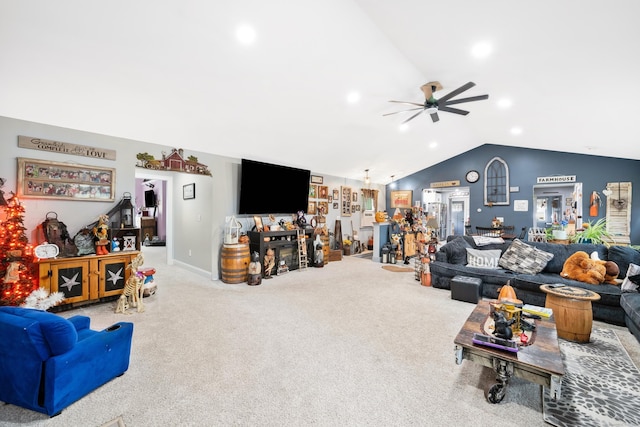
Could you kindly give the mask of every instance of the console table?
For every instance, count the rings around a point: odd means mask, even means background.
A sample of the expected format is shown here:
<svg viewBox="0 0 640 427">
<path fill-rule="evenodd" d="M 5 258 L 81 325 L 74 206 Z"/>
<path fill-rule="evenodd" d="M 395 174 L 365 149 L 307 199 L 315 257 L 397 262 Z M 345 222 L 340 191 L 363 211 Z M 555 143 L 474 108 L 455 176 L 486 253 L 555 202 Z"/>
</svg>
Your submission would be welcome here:
<svg viewBox="0 0 640 427">
<path fill-rule="evenodd" d="M 298 261 L 298 253 L 297 230 L 288 230 L 286 231 L 271 231 L 261 232 L 249 231 L 248 233 L 251 253 L 258 251 L 261 264 L 262 264 L 268 247 L 274 249 L 276 262 L 271 274 L 276 276 L 278 264 L 283 259 L 290 270 L 295 270 L 299 268 Z M 313 266 L 314 258 L 313 228 L 309 228 L 304 230 L 306 238 L 308 266 Z"/>
</svg>

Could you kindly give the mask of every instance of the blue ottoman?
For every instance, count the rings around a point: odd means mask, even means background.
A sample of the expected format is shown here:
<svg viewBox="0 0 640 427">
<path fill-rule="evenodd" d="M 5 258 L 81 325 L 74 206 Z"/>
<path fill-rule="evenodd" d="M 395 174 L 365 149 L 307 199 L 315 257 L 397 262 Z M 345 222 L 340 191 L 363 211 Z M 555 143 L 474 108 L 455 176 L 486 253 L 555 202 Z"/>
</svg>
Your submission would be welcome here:
<svg viewBox="0 0 640 427">
<path fill-rule="evenodd" d="M 482 281 L 480 278 L 476 278 L 458 275 L 451 279 L 451 298 L 456 300 L 468 302 L 477 304 L 482 297 Z"/>
</svg>

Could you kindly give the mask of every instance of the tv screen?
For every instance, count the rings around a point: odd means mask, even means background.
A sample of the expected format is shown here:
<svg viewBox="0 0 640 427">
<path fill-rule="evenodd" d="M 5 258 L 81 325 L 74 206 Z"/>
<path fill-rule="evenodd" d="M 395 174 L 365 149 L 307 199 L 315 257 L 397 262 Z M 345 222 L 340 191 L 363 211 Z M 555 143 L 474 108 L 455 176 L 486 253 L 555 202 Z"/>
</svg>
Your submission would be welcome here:
<svg viewBox="0 0 640 427">
<path fill-rule="evenodd" d="M 154 190 L 146 190 L 145 193 L 145 207 L 155 207 L 156 205 L 156 196 Z"/>
<path fill-rule="evenodd" d="M 241 170 L 239 214 L 291 214 L 301 210 L 306 212 L 308 205 L 310 171 L 306 170 L 272 164 L 245 159 L 241 161 Z"/>
</svg>

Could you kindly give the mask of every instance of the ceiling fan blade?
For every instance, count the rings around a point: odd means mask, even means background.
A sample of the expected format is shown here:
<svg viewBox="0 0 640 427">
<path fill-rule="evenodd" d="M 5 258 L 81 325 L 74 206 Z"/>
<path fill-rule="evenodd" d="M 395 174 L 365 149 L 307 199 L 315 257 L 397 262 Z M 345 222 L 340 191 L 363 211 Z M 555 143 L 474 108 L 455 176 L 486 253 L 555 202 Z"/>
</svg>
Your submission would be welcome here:
<svg viewBox="0 0 640 427">
<path fill-rule="evenodd" d="M 439 117 L 437 113 L 438 112 L 433 112 L 435 113 L 431 113 L 430 115 L 432 119 L 432 120 L 434 123 L 439 121 Z"/>
<path fill-rule="evenodd" d="M 464 110 L 459 109 L 446 106 L 439 106 L 439 111 L 443 111 L 453 113 L 462 115 L 466 115 L 470 113 L 469 112 Z"/>
<path fill-rule="evenodd" d="M 472 97 L 457 99 L 453 100 L 445 101 L 445 105 L 450 105 L 468 102 L 476 101 L 485 100 L 489 98 L 489 95 L 479 95 L 481 96 L 476 96 Z M 439 101 L 440 106 L 442 102 L 443 101 Z"/>
<path fill-rule="evenodd" d="M 424 105 L 423 103 L 419 103 L 404 101 L 400 101 L 390 100 L 389 102 L 405 104 L 418 106 L 423 107 L 424 107 Z"/>
<path fill-rule="evenodd" d="M 423 113 L 426 110 L 422 109 L 424 110 L 418 112 L 402 122 L 401 124 L 404 124 L 408 122 L 419 115 Z"/>
<path fill-rule="evenodd" d="M 464 85 L 445 95 L 438 100 L 439 103 L 445 102 L 450 99 L 471 88 L 475 86 L 475 83 L 471 82 L 469 82 Z"/>
<path fill-rule="evenodd" d="M 406 110 L 404 110 L 393 112 L 383 114 L 383 116 L 386 116 L 400 113 L 408 111 L 412 111 L 417 110 L 424 109 L 424 107 L 420 107 L 418 108 L 414 108 Z"/>
</svg>

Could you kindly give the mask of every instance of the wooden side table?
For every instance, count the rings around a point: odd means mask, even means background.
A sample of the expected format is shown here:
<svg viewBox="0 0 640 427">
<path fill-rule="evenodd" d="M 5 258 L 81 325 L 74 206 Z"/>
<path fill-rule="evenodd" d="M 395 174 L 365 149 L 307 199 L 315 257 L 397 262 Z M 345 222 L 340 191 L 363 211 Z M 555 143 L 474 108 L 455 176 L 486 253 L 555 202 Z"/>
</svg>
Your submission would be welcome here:
<svg viewBox="0 0 640 427">
<path fill-rule="evenodd" d="M 592 302 L 601 299 L 600 295 L 592 291 L 580 288 L 561 285 L 541 285 L 540 289 L 547 294 L 546 298 L 545 307 L 552 309 L 556 323 L 557 333 L 558 337 L 568 340 L 583 343 L 589 343 L 593 321 Z"/>
</svg>

